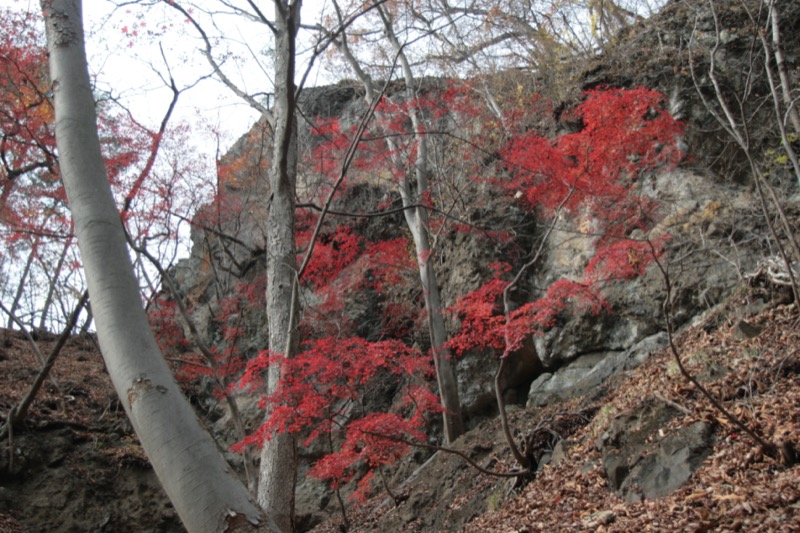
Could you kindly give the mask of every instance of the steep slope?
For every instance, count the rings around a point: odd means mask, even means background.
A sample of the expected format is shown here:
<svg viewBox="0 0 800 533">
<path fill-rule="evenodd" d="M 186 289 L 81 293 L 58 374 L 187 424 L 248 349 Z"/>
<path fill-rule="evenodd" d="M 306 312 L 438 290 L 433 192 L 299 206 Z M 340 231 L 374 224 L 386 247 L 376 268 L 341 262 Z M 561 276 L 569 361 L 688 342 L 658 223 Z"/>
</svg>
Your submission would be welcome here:
<svg viewBox="0 0 800 533">
<path fill-rule="evenodd" d="M 118 400 L 105 369 L 98 347 L 90 336 L 69 339 L 56 362 L 49 381 L 40 390 L 23 424 L 0 443 L 0 532 L 76 532 L 124 531 L 175 532 L 184 531 L 142 450 Z M 0 407 L 5 413 L 23 397 L 40 368 L 30 342 L 20 332 L 1 330 L 0 335 Z M 36 340 L 39 349 L 46 354 L 55 340 L 53 336 L 38 333 Z"/>
<path fill-rule="evenodd" d="M 520 487 L 511 479 L 482 475 L 456 455 L 439 452 L 421 466 L 409 461 L 387 479 L 398 505 L 381 489 L 367 504 L 347 510 L 352 531 L 716 531 L 795 531 L 800 520 L 800 467 L 787 468 L 764 456 L 750 440 L 715 411 L 705 399 L 678 374 L 672 354 L 662 349 L 638 369 L 623 373 L 592 394 L 542 408 L 515 409 L 511 414 L 512 425 L 544 465 L 534 478 Z M 0 531 L 14 533 L 41 531 L 182 531 L 122 414 L 92 341 L 84 337 L 71 341 L 54 371 L 62 392 L 49 385 L 40 395 L 24 428 L 2 442 L 2 476 L 0 480 Z M 738 299 L 701 319 L 678 338 L 677 346 L 689 368 L 730 409 L 771 439 L 797 444 L 800 433 L 800 347 L 796 306 L 780 305 L 750 317 Z M 607 470 L 609 441 L 641 426 L 642 413 L 670 414 L 640 439 L 652 445 L 631 463 L 643 463 L 649 455 L 658 455 L 670 436 L 701 422 L 712 431 L 709 448 L 698 451 L 706 458 L 685 485 L 665 497 L 640 500 L 614 491 Z M 4 408 L 18 400 L 36 367 L 26 341 L 17 334 L 4 331 L 0 399 Z M 506 472 L 514 466 L 496 420 L 486 420 L 462 437 L 454 447 L 485 468 Z M 335 516 L 314 531 L 340 531 L 340 517 Z M 9 442 L 13 444 L 13 464 L 9 465 Z"/>
<path fill-rule="evenodd" d="M 800 520 L 800 466 L 787 468 L 766 456 L 677 373 L 673 355 L 664 348 L 638 369 L 619 375 L 594 394 L 550 406 L 514 411 L 512 421 L 522 438 L 528 437 L 548 461 L 530 482 L 519 488 L 513 481 L 481 474 L 456 456 L 439 452 L 404 483 L 393 487 L 398 505 L 383 492 L 348 515 L 353 531 L 468 531 L 472 532 L 599 531 L 796 531 Z M 800 356 L 796 306 L 775 307 L 741 322 L 741 308 L 733 302 L 688 328 L 676 344 L 690 370 L 730 409 L 768 438 L 797 446 L 800 433 Z M 617 472 L 608 470 L 610 441 L 634 434 L 644 445 L 637 456 L 627 458 L 629 471 L 655 457 L 657 479 L 638 478 L 657 486 L 691 459 L 678 454 L 691 439 L 685 429 L 704 424 L 711 433 L 708 446 L 693 451 L 702 458 L 691 478 L 676 491 L 659 498 L 643 498 L 634 491 L 625 494 L 612 488 Z M 513 465 L 496 421 L 482 423 L 453 446 L 485 468 L 502 471 Z M 339 531 L 341 519 L 335 518 L 313 531 Z"/>
<path fill-rule="evenodd" d="M 347 511 L 353 530 L 364 531 L 742 530 L 793 531 L 798 521 L 798 467 L 786 468 L 766 457 L 683 380 L 665 346 L 667 337 L 661 311 L 665 295 L 661 273 L 653 267 L 635 281 L 604 286 L 610 313 L 565 313 L 517 354 L 504 391 L 516 439 L 543 469 L 524 483 L 477 473 L 456 455 L 423 446 L 395 470 L 385 472 L 392 498 L 376 483 L 371 502 Z M 723 95 L 735 100 L 745 91 L 753 100 L 742 100 L 740 122 L 751 124 L 752 148 L 787 214 L 788 234 L 797 234 L 800 200 L 789 166 L 781 157 L 764 78 L 754 74 L 762 61 L 752 53 L 758 34 L 739 0 L 716 3 L 716 14 L 703 2 L 670 2 L 659 15 L 632 28 L 581 73 L 547 122 L 550 135 L 582 128 L 560 112 L 581 99 L 580 90 L 606 85 L 629 87 L 642 84 L 668 95 L 671 110 L 686 120 L 688 157 L 675 172 L 662 169 L 635 178 L 639 193 L 662 204 L 652 234 L 669 233 L 665 261 L 673 282 L 673 323 L 683 328 L 679 346 L 691 368 L 728 407 L 792 452 L 799 440 L 797 309 L 788 290 L 752 273 L 777 257 L 776 241 L 767 228 L 746 159 L 714 118 L 708 54 L 716 52 Z M 41 396 L 28 424 L 0 446 L 0 529 L 40 531 L 176 531 L 180 530 L 109 389 L 97 353 L 68 351 L 55 374 L 62 386 Z M 218 202 L 198 213 L 193 257 L 172 270 L 204 338 L 222 354 L 236 354 L 231 366 L 242 365 L 265 346 L 263 221 L 269 195 L 262 180 L 267 129 L 257 124 L 223 161 Z M 437 263 L 448 305 L 489 278 L 489 263 L 510 258 L 518 266 L 544 233 L 542 221 L 478 184 L 457 193 L 454 212 L 476 227 L 508 230 L 511 243 L 454 230 L 441 233 Z M 497 352 L 474 350 L 459 361 L 459 382 L 471 429 L 454 447 L 486 469 L 504 471 L 515 468 L 497 420 L 493 376 L 498 365 Z M 335 314 L 322 305 L 326 297 L 309 286 L 302 294 L 311 320 L 328 325 L 355 324 L 355 333 L 370 340 L 388 335 L 380 318 L 393 308 L 418 309 L 420 292 L 411 275 L 395 283 L 387 296 L 347 286 L 343 274 L 331 293 L 351 295 Z M 585 220 L 575 216 L 557 227 L 538 267 L 523 279 L 515 305 L 525 304 L 553 282 L 582 268 L 595 238 Z M 9 331 L 1 351 L 0 405 L 5 411 L 17 400 L 37 366 L 21 338 Z M 345 84 L 306 91 L 306 116 L 353 121 L 364 107 L 356 90 Z M 338 226 L 372 244 L 404 235 L 400 212 L 387 217 L 333 218 L 324 235 L 326 250 L 336 252 Z M 340 528 L 336 495 L 301 473 L 300 523 L 324 531 Z M 224 449 L 237 440 L 228 410 L 209 394 L 214 383 L 194 374 L 193 399 Z M 393 193 L 379 168 L 337 200 L 335 210 L 364 213 L 386 204 Z M 419 320 L 404 318 L 397 336 L 424 349 L 429 342 Z M 388 408 L 399 386 L 387 382 L 369 393 L 370 407 Z M 246 424 L 255 428 L 263 416 L 255 398 L 241 398 Z M 800 34 L 786 37 L 789 73 L 796 77 Z M 171 358 L 191 356 L 173 323 L 161 331 L 168 341 L 181 340 Z M 791 2 L 783 14 L 788 28 L 800 21 L 800 7 Z M 304 176 L 305 193 L 319 184 L 311 164 Z M 305 450 L 305 468 L 325 451 L 319 447 Z M 440 89 L 446 80 L 425 80 Z M 374 279 L 377 268 L 360 272 Z M 228 454 L 238 467 L 243 458 Z"/>
</svg>

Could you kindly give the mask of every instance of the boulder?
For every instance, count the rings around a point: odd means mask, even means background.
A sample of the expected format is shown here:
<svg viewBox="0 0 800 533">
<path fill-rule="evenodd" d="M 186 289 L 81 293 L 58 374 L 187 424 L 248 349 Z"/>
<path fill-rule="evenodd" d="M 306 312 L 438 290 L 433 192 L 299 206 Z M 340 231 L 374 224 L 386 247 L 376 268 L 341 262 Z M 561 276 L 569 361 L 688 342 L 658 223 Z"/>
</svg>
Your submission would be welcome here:
<svg viewBox="0 0 800 533">
<path fill-rule="evenodd" d="M 457 377 L 462 410 L 467 419 L 478 419 L 482 417 L 494 415 L 498 413 L 494 379 L 500 362 L 498 355 L 476 351 L 472 351 L 460 358 L 457 364 Z M 530 384 L 542 370 L 542 365 L 532 342 L 526 342 L 521 348 L 508 356 L 501 380 L 501 386 L 507 404 L 525 404 Z"/>
<path fill-rule="evenodd" d="M 541 374 L 531 385 L 527 403 L 528 407 L 540 406 L 582 395 L 600 385 L 609 377 L 620 372 L 638 367 L 654 352 L 667 344 L 668 338 L 664 331 L 645 338 L 626 350 L 594 352 L 582 355 L 554 372 Z"/>
<path fill-rule="evenodd" d="M 678 413 L 675 409 L 657 400 L 649 400 L 635 409 L 617 417 L 606 432 L 600 438 L 598 444 L 603 454 L 603 465 L 611 488 L 619 493 L 626 501 L 633 502 L 664 497 L 684 484 L 699 467 L 712 451 L 712 427 L 704 422 L 696 422 L 688 426 L 671 431 L 664 430 Z"/>
</svg>

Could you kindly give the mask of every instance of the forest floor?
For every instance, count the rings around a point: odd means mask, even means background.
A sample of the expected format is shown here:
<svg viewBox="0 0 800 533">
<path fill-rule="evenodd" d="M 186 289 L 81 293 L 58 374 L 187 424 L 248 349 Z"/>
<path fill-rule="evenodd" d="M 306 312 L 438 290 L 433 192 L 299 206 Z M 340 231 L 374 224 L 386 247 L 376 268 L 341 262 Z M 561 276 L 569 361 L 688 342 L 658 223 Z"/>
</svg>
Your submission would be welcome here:
<svg viewBox="0 0 800 533">
<path fill-rule="evenodd" d="M 388 478 L 395 499 L 382 490 L 365 504 L 347 510 L 351 531 L 467 531 L 471 532 L 604 531 L 800 531 L 800 466 L 787 467 L 764 455 L 752 441 L 721 416 L 697 390 L 682 379 L 670 352 L 662 350 L 637 369 L 617 376 L 591 395 L 540 409 L 512 409 L 511 422 L 518 436 L 559 434 L 568 443 L 560 460 L 546 466 L 525 484 L 478 473 L 458 456 L 439 452 L 421 466 L 408 462 Z M 53 371 L 55 382 L 46 382 L 24 424 L 0 444 L 0 532 L 16 533 L 54 531 L 182 531 L 126 420 L 91 337 L 76 337 L 67 344 Z M 706 386 L 769 440 L 800 444 L 800 328 L 794 306 L 778 306 L 746 319 L 759 333 L 742 335 L 740 321 L 720 312 L 682 334 L 676 343 L 690 370 L 704 377 Z M 682 415 L 672 419 L 665 431 L 704 420 L 715 427 L 713 451 L 687 484 L 665 498 L 630 503 L 609 489 L 597 441 L 615 417 L 654 399 L 680 406 Z M 0 412 L 3 416 L 27 392 L 39 365 L 28 340 L 18 332 L 0 332 Z M 501 471 L 515 468 L 496 419 L 486 420 L 456 442 L 455 447 L 485 468 Z M 341 531 L 341 515 L 335 514 L 314 530 L 320 532 Z M 541 453 L 553 444 L 552 438 L 528 440 Z M 36 342 L 45 356 L 54 338 L 39 337 Z"/>
<path fill-rule="evenodd" d="M 71 337 L 60 353 L 51 372 L 52 379 L 44 383 L 22 425 L 0 442 L 0 533 L 77 532 L 107 531 L 112 532 L 177 532 L 183 529 L 159 484 L 134 434 L 110 381 L 97 345 L 90 335 Z M 4 424 L 7 413 L 27 392 L 41 367 L 31 341 L 18 331 L 2 330 L 0 336 L 0 426 Z M 56 341 L 56 336 L 41 333 L 32 337 L 45 358 Z"/>
<path fill-rule="evenodd" d="M 800 466 L 787 467 L 764 455 L 752 441 L 720 414 L 695 387 L 687 383 L 679 373 L 673 356 L 666 348 L 640 368 L 619 379 L 609 387 L 597 416 L 570 439 L 574 444 L 568 450 L 566 459 L 553 468 L 546 468 L 519 496 L 510 500 L 497 511 L 484 514 L 470 524 L 467 531 L 554 530 L 633 531 L 800 531 Z M 773 443 L 789 443 L 795 456 L 800 439 L 800 332 L 796 310 L 785 307 L 773 309 L 747 320 L 762 331 L 751 339 L 742 334 L 741 322 L 718 317 L 688 331 L 676 344 L 690 371 L 704 380 L 711 393 L 724 400 L 725 406 Z M 653 398 L 675 402 L 687 411 L 670 424 L 684 426 L 703 419 L 717 427 L 712 454 L 684 486 L 665 498 L 629 504 L 610 491 L 595 443 L 613 417 Z"/>
<path fill-rule="evenodd" d="M 800 466 L 787 467 L 766 456 L 752 441 L 711 406 L 695 387 L 683 380 L 671 351 L 663 348 L 637 369 L 612 378 L 596 394 L 540 409 L 516 410 L 511 418 L 517 434 L 530 435 L 542 427 L 560 434 L 569 445 L 559 463 L 545 466 L 530 483 L 520 488 L 511 481 L 479 474 L 456 456 L 442 456 L 406 487 L 398 489 L 398 506 L 381 494 L 348 516 L 353 531 L 457 531 L 488 533 L 575 531 L 767 531 L 800 532 Z M 800 445 L 800 325 L 795 307 L 781 306 L 746 319 L 751 328 L 743 335 L 741 321 L 727 317 L 725 309 L 682 334 L 675 344 L 686 364 L 727 407 L 772 442 Z M 704 420 L 715 427 L 713 451 L 685 485 L 666 497 L 632 503 L 610 490 L 597 442 L 614 418 L 652 400 L 678 405 L 683 413 L 662 430 L 666 432 Z M 457 441 L 456 447 L 478 460 L 483 467 L 511 470 L 514 466 L 495 421 L 485 423 Z M 318 532 L 338 532 L 342 519 L 336 517 L 314 530 Z"/>
</svg>

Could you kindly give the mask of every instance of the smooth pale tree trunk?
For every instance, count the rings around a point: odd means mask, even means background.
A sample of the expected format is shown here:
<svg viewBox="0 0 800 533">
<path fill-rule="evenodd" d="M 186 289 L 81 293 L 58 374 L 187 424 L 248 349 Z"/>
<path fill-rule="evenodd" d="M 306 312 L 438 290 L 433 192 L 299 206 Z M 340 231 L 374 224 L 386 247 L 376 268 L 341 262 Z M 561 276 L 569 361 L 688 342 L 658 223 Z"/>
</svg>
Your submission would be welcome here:
<svg viewBox="0 0 800 533">
<path fill-rule="evenodd" d="M 464 433 L 464 429 L 454 361 L 446 345 L 448 339 L 445 327 L 439 287 L 431 259 L 432 253 L 427 210 L 418 204 L 429 192 L 428 143 L 422 118 L 416 108 L 412 107 L 409 112 L 417 150 L 413 180 L 406 174 L 399 185 L 399 192 L 403 203 L 405 220 L 414 241 L 425 306 L 428 316 L 428 324 L 440 398 L 445 409 L 443 415 L 444 435 L 446 442 L 451 443 Z M 410 103 L 415 97 L 416 80 L 410 64 L 402 46 L 395 35 L 390 13 L 382 4 L 375 6 L 384 24 L 384 33 L 394 49 L 402 69 L 406 90 L 406 97 Z M 365 88 L 365 96 L 368 101 L 373 100 L 375 93 L 372 80 L 360 66 L 343 38 L 339 46 Z M 397 152 L 390 134 L 387 139 L 393 154 Z"/>
<path fill-rule="evenodd" d="M 273 146 L 269 177 L 272 198 L 269 211 L 267 233 L 267 317 L 269 325 L 269 348 L 271 352 L 289 358 L 294 356 L 298 346 L 295 332 L 298 313 L 297 302 L 295 224 L 295 209 L 297 153 L 295 65 L 295 41 L 300 22 L 301 1 L 290 2 L 275 1 L 275 97 L 273 109 Z M 280 432 L 264 443 L 261 458 L 258 492 L 258 502 L 267 514 L 275 520 L 281 531 L 294 531 L 294 509 L 297 463 L 297 450 L 294 436 Z M 281 365 L 271 365 L 268 371 L 268 392 L 273 392 L 278 385 L 281 375 Z"/>
<path fill-rule="evenodd" d="M 448 340 L 444 320 L 439 288 L 432 263 L 427 214 L 423 208 L 409 208 L 404 211 L 406 222 L 414 238 L 419 271 L 423 292 L 424 303 L 428 314 L 428 321 L 432 352 L 440 397 L 445 410 L 443 414 L 444 434 L 446 442 L 451 443 L 464 433 L 464 428 L 453 358 L 446 346 Z M 404 207 L 410 205 L 409 196 L 402 193 Z"/>
<path fill-rule="evenodd" d="M 52 86 L 55 97 L 56 131 L 60 170 L 67 194 L 86 276 L 100 345 L 109 374 L 139 439 L 162 485 L 188 531 L 193 532 L 250 531 L 272 531 L 276 529 L 260 510 L 243 485 L 230 470 L 209 435 L 202 430 L 187 400 L 183 397 L 166 364 L 148 324 L 126 246 L 121 220 L 113 199 L 99 145 L 93 96 L 89 80 L 84 45 L 80 0 L 42 0 L 41 5 L 46 22 Z"/>
<path fill-rule="evenodd" d="M 464 429 L 454 361 L 446 345 L 448 339 L 445 327 L 439 287 L 433 266 L 428 214 L 425 207 L 411 208 L 412 202 L 417 204 L 426 197 L 429 190 L 428 149 L 428 139 L 422 119 L 416 107 L 411 107 L 410 116 L 417 147 L 414 175 L 417 194 L 416 198 L 412 197 L 410 179 L 407 175 L 400 187 L 405 219 L 414 239 L 425 305 L 427 310 L 431 345 L 440 396 L 445 410 L 443 414 L 444 434 L 446 442 L 451 443 L 464 433 Z M 414 89 L 416 82 L 408 59 L 393 30 L 388 14 L 384 14 L 383 7 L 379 6 L 385 25 L 386 34 L 398 55 L 405 81 L 407 98 L 411 101 L 415 96 Z"/>
</svg>

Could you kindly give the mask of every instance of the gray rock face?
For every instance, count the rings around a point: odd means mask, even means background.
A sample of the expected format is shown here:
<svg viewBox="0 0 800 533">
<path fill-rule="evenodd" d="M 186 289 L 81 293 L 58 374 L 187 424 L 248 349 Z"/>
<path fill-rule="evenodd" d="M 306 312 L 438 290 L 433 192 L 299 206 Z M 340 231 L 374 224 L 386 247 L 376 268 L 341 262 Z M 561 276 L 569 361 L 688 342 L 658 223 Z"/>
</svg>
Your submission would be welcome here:
<svg viewBox="0 0 800 533">
<path fill-rule="evenodd" d="M 683 485 L 700 466 L 712 450 L 711 438 L 713 430 L 706 422 L 698 422 L 670 433 L 664 433 L 664 428 L 677 414 L 677 410 L 655 401 L 643 404 L 638 408 L 615 419 L 608 430 L 600 438 L 598 444 L 603 453 L 603 463 L 610 486 L 628 501 L 632 502 L 663 497 Z"/>
<path fill-rule="evenodd" d="M 725 205 L 712 199 L 719 197 L 720 191 L 706 177 L 687 171 L 660 172 L 648 177 L 641 191 L 661 204 L 660 221 L 648 236 L 671 234 L 669 257 L 683 254 L 679 275 L 673 274 L 674 306 L 673 324 L 679 325 L 722 300 L 738 283 L 736 270 L 722 259 L 698 261 L 688 251 L 696 245 L 696 234 L 711 234 L 711 221 L 720 226 L 727 220 L 734 220 L 735 205 Z M 662 306 L 664 295 L 664 283 L 659 269 L 651 268 L 641 277 L 630 281 L 606 284 L 602 289 L 602 295 L 610 309 L 598 315 L 586 312 L 561 316 L 559 325 L 534 338 L 536 352 L 544 367 L 553 373 L 587 354 L 624 352 L 639 342 L 663 329 Z M 531 286 L 546 287 L 560 279 L 572 279 L 579 275 L 594 251 L 596 237 L 585 232 L 588 222 L 579 214 L 573 219 L 561 220 L 564 236 L 552 235 L 546 249 L 546 258 L 531 279 Z M 634 232 L 630 238 L 639 239 L 647 236 Z M 587 366 L 586 360 L 575 363 L 582 367 Z"/>
<path fill-rule="evenodd" d="M 606 378 L 618 372 L 634 368 L 643 362 L 652 351 L 666 345 L 662 312 L 664 281 L 660 271 L 652 266 L 640 278 L 622 283 L 608 283 L 601 291 L 611 311 L 600 315 L 577 313 L 561 317 L 557 326 L 534 338 L 536 353 L 546 373 L 539 375 L 530 388 L 527 406 L 540 406 L 582 394 L 601 384 Z M 649 235 L 671 234 L 666 256 L 677 263 L 670 265 L 673 294 L 672 324 L 678 327 L 723 301 L 739 284 L 739 275 L 732 262 L 722 257 L 693 253 L 703 247 L 718 246 L 739 227 L 742 235 L 759 232 L 746 226 L 745 207 L 753 202 L 744 192 L 729 189 L 722 201 L 720 189 L 704 177 L 684 170 L 654 174 L 647 179 L 642 191 L 662 204 L 661 219 Z M 554 240 L 543 267 L 532 276 L 532 285 L 540 287 L 574 275 L 580 262 L 592 251 L 592 241 L 587 235 L 572 239 L 570 255 L 551 248 L 559 246 L 558 240 Z M 747 269 L 755 256 L 743 246 L 736 257 L 742 269 Z M 565 228 L 580 229 L 580 220 L 564 220 Z M 632 239 L 645 236 L 634 232 Z"/>
<path fill-rule="evenodd" d="M 617 373 L 635 368 L 642 364 L 653 352 L 667 344 L 668 338 L 666 332 L 661 332 L 640 341 L 627 350 L 594 352 L 580 356 L 555 372 L 542 374 L 532 383 L 528 397 L 527 407 L 541 406 L 582 394 L 602 384 L 605 379 Z"/>
<path fill-rule="evenodd" d="M 633 240 L 670 233 L 666 257 L 673 283 L 674 323 L 677 327 L 724 300 L 739 285 L 741 272 L 747 272 L 761 254 L 761 216 L 752 216 L 752 193 L 702 172 L 658 169 L 637 179 L 642 194 L 660 202 L 656 228 L 647 235 L 633 232 Z M 667 342 L 661 311 L 665 287 L 660 273 L 653 267 L 642 278 L 625 283 L 608 283 L 601 289 L 612 311 L 600 316 L 577 313 L 558 316 L 558 326 L 532 338 L 530 345 L 512 356 L 502 381 L 508 404 L 527 399 L 528 407 L 541 406 L 584 394 L 602 385 L 611 375 L 637 367 Z M 583 77 L 584 87 L 644 85 L 670 95 L 670 109 L 692 126 L 679 142 L 689 146 L 689 153 L 736 180 L 747 167 L 725 136 L 707 134 L 718 126 L 699 99 L 690 77 L 676 74 L 676 68 L 693 64 L 698 72 L 706 71 L 705 62 L 684 46 L 694 32 L 699 52 L 715 47 L 716 21 L 704 2 L 693 11 L 674 1 L 666 7 L 657 32 L 632 31 L 622 43 L 605 51 L 606 60 Z M 205 339 L 219 345 L 222 341 L 212 312 L 220 296 L 228 296 L 240 279 L 263 280 L 267 185 L 258 173 L 221 184 L 220 198 L 235 208 L 233 217 L 216 229 L 236 237 L 237 242 L 218 239 L 215 233 L 194 231 L 195 247 L 192 257 L 173 270 Z M 712 428 L 700 422 L 671 434 L 659 433 L 677 413 L 659 403 L 650 403 L 617 419 L 599 443 L 610 485 L 629 500 L 660 497 L 680 486 L 704 460 Z M 497 260 L 513 262 L 518 250 L 535 251 L 549 222 L 515 207 L 508 199 L 478 186 L 464 195 L 470 207 L 460 214 L 481 228 L 514 228 L 514 246 L 460 232 L 441 233 L 438 244 L 436 269 L 445 305 L 453 305 L 459 296 L 479 287 L 490 276 L 486 266 Z M 596 234 L 603 230 L 586 210 L 559 219 L 538 261 L 521 282 L 512 302 L 519 307 L 540 297 L 558 279 L 579 279 L 595 250 Z M 458 384 L 465 415 L 473 421 L 497 412 L 493 378 L 499 363 L 496 353 L 473 351 L 458 361 Z M 307 117 L 339 117 L 344 131 L 357 122 L 366 105 L 358 90 L 346 83 L 337 86 L 305 89 L 301 100 Z M 730 51 L 721 49 L 716 59 L 724 85 L 738 94 L 751 56 L 736 32 L 725 27 L 719 37 Z M 345 320 L 359 325 L 358 334 L 369 339 L 381 338 L 377 295 L 364 291 L 347 304 Z M 316 481 L 306 480 L 298 488 L 299 520 L 305 528 L 335 507 L 329 491 Z M 381 183 L 353 187 L 335 206 L 339 211 L 368 212 L 397 193 Z M 243 316 L 241 348 L 251 354 L 266 346 L 267 325 L 263 310 Z M 373 242 L 406 234 L 401 213 L 392 218 L 367 220 L 357 228 L 362 237 Z M 264 139 L 262 135 L 242 137 L 227 158 L 262 153 L 252 140 Z M 244 415 L 252 428 L 264 417 L 255 403 L 242 402 Z M 782 12 L 788 28 L 800 19 L 800 4 L 790 2 Z M 214 426 L 223 441 L 231 439 L 232 425 L 226 416 Z M 727 13 L 722 24 L 741 24 L 745 12 Z M 302 300 L 310 309 L 319 303 L 320 297 L 306 290 Z M 391 404 L 394 388 L 388 386 L 375 394 Z M 608 514 L 591 518 L 592 527 L 612 521 Z M 424 347 L 428 337 L 423 327 L 413 339 Z M 416 291 L 392 295 L 414 303 Z M 300 133 L 303 143 L 311 140 L 305 125 Z M 751 122 L 759 125 L 768 105 Z M 245 167 L 255 172 L 259 167 L 254 160 Z M 319 449 L 303 458 L 312 461 Z M 631 59 L 647 55 L 645 62 Z M 740 328 L 746 338 L 754 334 Z M 459 324 L 449 324 L 452 334 Z"/>
</svg>

